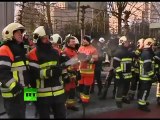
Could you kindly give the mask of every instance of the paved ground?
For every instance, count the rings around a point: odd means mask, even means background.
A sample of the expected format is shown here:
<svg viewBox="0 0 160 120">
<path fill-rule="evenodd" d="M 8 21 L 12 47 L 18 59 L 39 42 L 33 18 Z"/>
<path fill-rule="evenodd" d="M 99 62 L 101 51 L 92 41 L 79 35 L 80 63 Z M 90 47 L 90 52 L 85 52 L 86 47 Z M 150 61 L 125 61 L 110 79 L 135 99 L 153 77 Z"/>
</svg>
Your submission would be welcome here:
<svg viewBox="0 0 160 120">
<path fill-rule="evenodd" d="M 123 116 L 125 119 L 125 116 L 127 116 L 124 111 L 129 111 L 127 110 L 133 109 L 132 111 L 136 113 L 136 111 L 140 111 L 137 108 L 137 102 L 135 101 L 131 102 L 131 104 L 123 104 L 123 108 L 121 109 L 120 109 L 116 107 L 114 99 L 111 98 L 112 94 L 113 86 L 112 84 L 110 88 L 109 87 L 108 95 L 106 100 L 99 100 L 97 94 L 97 85 L 95 88 L 95 93 L 91 94 L 91 100 L 90 104 L 86 107 L 86 118 L 114 118 L 114 116 L 119 114 L 119 113 L 114 113 L 118 111 L 122 111 L 121 113 L 124 114 L 120 116 Z M 77 104 L 78 107 L 79 105 L 80 111 L 74 111 L 68 110 L 67 113 L 67 118 L 83 118 L 83 116 L 82 105 L 78 103 Z M 35 109 L 33 105 L 27 105 L 26 118 L 35 118 L 34 113 L 35 113 Z M 155 98 L 156 90 L 156 86 L 153 85 L 151 91 L 149 98 L 151 105 L 154 104 L 156 103 L 156 96 Z M 4 109 L 2 104 L 2 100 L 0 96 L 0 113 L 5 110 Z M 8 118 L 6 114 L 1 116 L 0 115 L 0 119 L 3 118 Z M 152 109 L 158 110 L 153 107 L 151 106 L 151 110 Z M 148 114 L 150 113 L 144 113 L 144 115 Z M 154 112 L 156 111 L 152 111 L 151 113 Z M 135 114 L 131 115 L 134 116 Z M 53 118 L 53 116 L 50 117 Z M 101 116 L 103 117 L 100 117 Z"/>
</svg>

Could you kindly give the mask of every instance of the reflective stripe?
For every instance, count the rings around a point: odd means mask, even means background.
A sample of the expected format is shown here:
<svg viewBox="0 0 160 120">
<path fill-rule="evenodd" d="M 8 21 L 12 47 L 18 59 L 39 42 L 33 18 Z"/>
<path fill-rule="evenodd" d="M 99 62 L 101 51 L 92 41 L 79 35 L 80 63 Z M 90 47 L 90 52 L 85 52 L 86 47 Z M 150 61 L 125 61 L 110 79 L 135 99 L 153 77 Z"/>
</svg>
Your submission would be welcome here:
<svg viewBox="0 0 160 120">
<path fill-rule="evenodd" d="M 40 68 L 39 64 L 32 62 L 30 62 L 29 65 L 36 68 Z"/>
<path fill-rule="evenodd" d="M 66 102 L 67 105 L 75 105 L 76 104 L 76 100 L 74 99 L 67 99 Z"/>
<path fill-rule="evenodd" d="M 42 97 L 53 96 L 57 96 L 63 94 L 64 94 L 65 90 L 64 92 L 64 89 L 54 92 L 49 92 L 41 93 L 37 93 L 37 97 Z"/>
<path fill-rule="evenodd" d="M 2 97 L 7 98 L 13 97 L 15 96 L 11 93 L 1 93 L 2 95 Z"/>
<path fill-rule="evenodd" d="M 52 62 L 47 62 L 43 64 L 40 65 L 40 68 L 44 68 L 50 66 L 58 64 L 57 63 L 57 61 L 50 61 Z"/>
<path fill-rule="evenodd" d="M 114 60 L 121 61 L 121 59 L 117 57 L 113 57 Z"/>
<path fill-rule="evenodd" d="M 117 67 L 116 70 L 116 72 L 121 72 L 123 70 L 119 67 Z"/>
<path fill-rule="evenodd" d="M 13 77 L 18 83 L 18 71 L 13 71 Z"/>
<path fill-rule="evenodd" d="M 43 78 L 47 79 L 48 77 L 46 75 L 46 70 L 48 69 L 43 69 L 41 70 L 40 71 L 40 78 L 42 78 L 43 80 Z"/>
<path fill-rule="evenodd" d="M 10 92 L 10 89 L 8 88 L 1 88 L 1 92 Z"/>
<path fill-rule="evenodd" d="M 21 82 L 22 86 L 25 86 L 24 82 L 24 78 L 23 73 L 24 72 L 20 71 L 19 72 L 20 84 Z"/>
<path fill-rule="evenodd" d="M 16 82 L 14 78 L 10 79 L 6 84 L 7 87 L 11 87 L 9 86 L 14 82 Z"/>
<path fill-rule="evenodd" d="M 142 100 L 145 101 L 146 93 L 147 95 L 147 90 L 145 90 L 143 95 Z"/>
<path fill-rule="evenodd" d="M 146 105 L 146 101 L 139 99 L 138 102 L 140 105 Z"/>
<path fill-rule="evenodd" d="M 25 65 L 23 61 L 18 62 L 12 63 L 12 67 L 23 66 Z M 27 60 L 26 63 L 27 64 L 28 64 Z"/>
<path fill-rule="evenodd" d="M 26 66 L 23 66 L 19 67 L 11 68 L 11 71 L 22 71 L 26 70 Z"/>
<path fill-rule="evenodd" d="M 53 87 L 42 88 L 40 88 L 39 87 L 38 92 L 44 92 L 51 91 L 55 91 L 59 90 L 63 88 L 63 85 L 59 86 Z"/>
<path fill-rule="evenodd" d="M 43 79 L 41 80 L 40 81 L 40 88 L 44 88 L 44 79 Z"/>
<path fill-rule="evenodd" d="M 144 60 L 143 63 L 152 62 L 151 59 L 147 59 L 149 60 Z"/>
<path fill-rule="evenodd" d="M 12 82 L 10 86 L 9 87 L 10 91 L 11 90 L 16 86 L 16 82 Z"/>
<path fill-rule="evenodd" d="M 10 67 L 11 66 L 11 62 L 1 61 L 0 60 L 0 65 L 5 65 Z"/>
<path fill-rule="evenodd" d="M 151 78 L 148 78 L 140 77 L 140 80 L 151 80 Z"/>
<path fill-rule="evenodd" d="M 94 74 L 94 71 L 92 70 L 80 70 L 80 73 L 89 74 Z"/>
<path fill-rule="evenodd" d="M 154 57 L 159 60 L 160 60 L 160 57 L 156 56 Z"/>
</svg>

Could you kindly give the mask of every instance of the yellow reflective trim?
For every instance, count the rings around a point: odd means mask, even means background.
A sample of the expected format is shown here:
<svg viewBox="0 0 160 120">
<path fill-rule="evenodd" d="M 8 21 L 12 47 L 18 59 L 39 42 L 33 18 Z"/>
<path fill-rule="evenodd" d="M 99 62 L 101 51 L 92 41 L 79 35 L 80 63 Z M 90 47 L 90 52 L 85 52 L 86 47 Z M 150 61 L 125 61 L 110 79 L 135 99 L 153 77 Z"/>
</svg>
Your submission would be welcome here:
<svg viewBox="0 0 160 120">
<path fill-rule="evenodd" d="M 80 73 L 89 74 L 94 74 L 94 71 L 86 72 L 88 71 L 81 71 L 80 69 Z"/>
<path fill-rule="evenodd" d="M 40 68 L 48 67 L 49 66 L 56 65 L 57 63 L 57 61 L 50 61 L 52 62 L 47 62 L 43 64 L 40 65 Z"/>
<path fill-rule="evenodd" d="M 151 71 L 149 72 L 148 73 L 149 77 L 150 76 L 154 74 L 154 73 L 155 72 Z"/>
<path fill-rule="evenodd" d="M 137 102 L 141 105 L 146 105 L 146 101 L 140 100 Z"/>
<path fill-rule="evenodd" d="M 74 99 L 68 99 L 65 101 L 67 102 L 65 103 L 70 105 L 71 104 L 75 104 L 76 102 L 76 100 Z"/>
<path fill-rule="evenodd" d="M 140 80 L 151 80 L 151 78 L 148 78 L 140 77 Z"/>
<path fill-rule="evenodd" d="M 15 82 L 11 83 L 11 85 L 9 87 L 10 91 L 11 90 L 16 86 L 16 82 Z"/>
<path fill-rule="evenodd" d="M 89 99 L 91 97 L 88 95 L 83 94 L 82 96 L 81 94 L 81 98 L 84 99 Z"/>
<path fill-rule="evenodd" d="M 38 78 L 36 81 L 36 88 L 40 88 L 40 80 Z"/>
<path fill-rule="evenodd" d="M 122 62 L 127 61 L 132 61 L 132 58 L 125 58 L 121 59 Z"/>
<path fill-rule="evenodd" d="M 25 65 L 23 61 L 18 62 L 12 63 L 12 67 L 22 66 Z"/>
<path fill-rule="evenodd" d="M 2 97 L 9 98 L 9 97 L 13 97 L 13 94 L 11 93 L 1 93 L 2 95 Z"/>
<path fill-rule="evenodd" d="M 65 92 L 63 88 L 62 90 L 61 90 L 54 92 L 47 92 L 41 93 L 37 93 L 37 97 L 42 97 L 53 96 L 57 96 L 63 94 Z"/>
<path fill-rule="evenodd" d="M 18 83 L 18 71 L 13 71 L 13 77 Z"/>
</svg>

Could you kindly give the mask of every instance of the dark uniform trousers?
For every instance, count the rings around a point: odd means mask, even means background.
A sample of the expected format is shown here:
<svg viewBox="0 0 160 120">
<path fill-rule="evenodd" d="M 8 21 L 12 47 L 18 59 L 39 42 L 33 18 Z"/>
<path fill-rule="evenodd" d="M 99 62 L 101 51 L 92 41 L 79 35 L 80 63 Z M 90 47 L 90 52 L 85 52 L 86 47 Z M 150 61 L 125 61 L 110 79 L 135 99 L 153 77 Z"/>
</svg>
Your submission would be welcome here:
<svg viewBox="0 0 160 120">
<path fill-rule="evenodd" d="M 55 96 L 45 97 L 41 97 L 37 98 L 37 102 L 35 102 L 36 108 L 40 118 L 43 118 L 41 119 L 46 118 L 44 119 L 50 118 L 50 110 L 51 108 L 54 116 L 54 119 L 60 119 L 58 118 L 64 119 L 66 118 L 66 114 L 65 99 L 65 94 L 61 94 L 63 95 Z"/>
<path fill-rule="evenodd" d="M 25 119 L 26 104 L 24 100 L 23 101 L 24 97 L 23 92 L 20 93 L 20 94 L 14 97 L 10 98 L 3 98 L 4 102 L 4 107 L 9 117 L 9 118 L 13 119 L 14 118 Z"/>
</svg>

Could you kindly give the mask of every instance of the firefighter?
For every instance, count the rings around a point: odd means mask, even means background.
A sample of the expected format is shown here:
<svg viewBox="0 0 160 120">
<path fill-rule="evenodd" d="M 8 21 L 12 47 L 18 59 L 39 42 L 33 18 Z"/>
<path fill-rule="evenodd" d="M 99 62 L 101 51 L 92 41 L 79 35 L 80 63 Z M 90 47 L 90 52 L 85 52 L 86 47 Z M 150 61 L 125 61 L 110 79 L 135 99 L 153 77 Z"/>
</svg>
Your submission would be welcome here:
<svg viewBox="0 0 160 120">
<path fill-rule="evenodd" d="M 137 41 L 137 49 L 131 53 L 133 54 L 133 67 L 134 67 L 134 72 L 133 72 L 133 79 L 131 80 L 131 86 L 130 86 L 130 89 L 128 94 L 128 96 L 130 100 L 134 100 L 134 97 L 136 93 L 136 90 L 137 90 L 137 95 L 138 95 L 138 90 L 139 90 L 140 84 L 138 84 L 139 83 L 139 57 L 141 53 L 143 48 L 143 42 L 144 42 L 144 38 L 142 38 Z M 137 90 L 138 87 L 138 90 Z M 138 96 L 137 97 L 138 98 Z"/>
<path fill-rule="evenodd" d="M 102 86 L 103 88 L 102 84 L 101 75 L 102 68 L 102 64 L 105 60 L 106 55 L 105 48 L 105 39 L 101 37 L 100 39 L 99 37 L 98 43 L 97 41 L 95 46 L 97 50 L 98 54 L 98 59 L 95 63 L 94 79 L 93 86 L 92 84 L 92 89 L 90 89 L 94 91 L 94 89 L 95 79 L 97 81 L 98 91 L 97 95 L 100 96 L 102 92 Z M 94 39 L 93 43 L 95 41 Z"/>
<path fill-rule="evenodd" d="M 10 23 L 3 29 L 2 34 L 3 39 L 4 43 L 0 48 L 0 81 L 2 85 L 1 86 L 1 91 L 4 103 L 4 107 L 9 117 L 10 118 L 14 119 L 16 118 L 20 118 L 24 119 L 25 117 L 26 103 L 25 103 L 23 94 L 24 88 L 29 86 L 29 80 L 30 80 L 29 76 L 28 61 L 25 55 L 25 49 L 23 43 L 23 32 L 25 31 L 25 27 L 19 23 Z"/>
<path fill-rule="evenodd" d="M 65 84 L 65 89 L 67 97 L 67 99 L 66 103 L 67 109 L 70 109 L 74 111 L 78 111 L 79 109 L 76 105 L 76 93 L 77 81 L 79 81 L 75 78 L 77 78 L 76 76 L 77 74 L 75 73 L 79 72 L 79 65 L 78 63 L 76 64 L 72 65 L 74 66 L 70 66 L 67 68 L 67 72 L 68 72 L 70 77 L 70 81 L 69 82 Z M 78 39 L 73 36 L 70 36 L 66 38 L 65 45 L 63 52 L 63 53 L 67 55 L 70 59 L 77 56 L 77 51 L 75 47 L 76 47 L 76 43 L 75 39 Z"/>
<path fill-rule="evenodd" d="M 62 50 L 61 49 L 62 45 L 61 47 L 62 43 L 62 37 L 58 34 L 53 34 L 50 38 L 50 42 L 52 43 L 52 47 L 57 50 L 58 50 L 59 54 L 61 54 Z"/>
<path fill-rule="evenodd" d="M 132 78 L 132 56 L 129 52 L 128 50 L 130 43 L 130 42 L 127 38 L 126 36 L 122 36 L 119 40 L 119 46 L 115 52 L 114 55 L 113 62 L 113 66 L 116 72 L 116 92 L 115 96 L 116 104 L 118 108 L 122 108 L 122 102 L 127 103 L 125 104 L 130 104 L 130 102 L 128 98 L 127 99 L 128 90 L 129 92 L 130 82 Z"/>
<path fill-rule="evenodd" d="M 143 111 L 150 112 L 150 109 L 148 108 L 147 99 L 149 95 L 152 83 L 152 81 L 154 78 L 154 73 L 155 75 L 154 71 L 155 67 L 154 66 L 154 61 L 153 56 L 154 58 L 154 53 L 152 48 L 155 42 L 152 38 L 148 38 L 144 40 L 144 46 L 142 52 L 140 56 L 140 67 L 139 80 L 140 86 L 138 96 L 138 108 Z"/>
<path fill-rule="evenodd" d="M 36 42 L 37 40 L 36 47 L 31 50 L 28 54 L 29 62 L 30 69 L 32 73 L 32 87 L 37 88 L 37 101 L 35 102 L 36 108 L 38 112 L 40 118 L 50 118 L 50 109 L 52 109 L 54 116 L 55 120 L 57 118 L 66 118 L 65 96 L 64 85 L 63 86 L 62 74 L 62 69 L 60 66 L 60 56 L 57 50 L 53 49 L 52 45 L 49 40 L 50 31 L 43 26 L 40 26 L 34 30 L 33 35 L 33 36 Z"/>
<path fill-rule="evenodd" d="M 157 98 L 157 105 L 160 105 L 160 45 L 158 42 L 157 44 L 157 48 L 156 49 L 154 59 L 155 57 L 155 70 L 158 81 L 157 88 L 156 96 Z"/>
<path fill-rule="evenodd" d="M 90 99 L 90 90 L 93 83 L 94 78 L 94 74 L 95 64 L 94 62 L 98 60 L 98 53 L 96 49 L 96 48 L 91 45 L 91 40 L 90 36 L 85 35 L 82 40 L 82 44 L 78 50 L 78 54 L 79 53 L 86 55 L 86 56 L 82 61 L 81 59 L 80 66 L 81 80 L 78 81 L 79 88 L 80 94 L 80 98 L 82 103 L 87 104 L 89 103 Z"/>
</svg>

